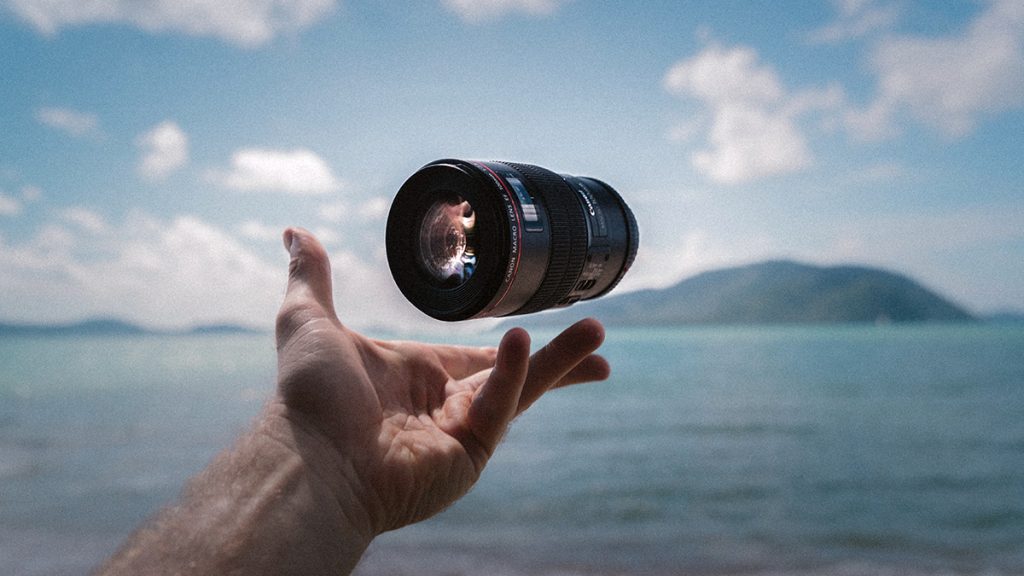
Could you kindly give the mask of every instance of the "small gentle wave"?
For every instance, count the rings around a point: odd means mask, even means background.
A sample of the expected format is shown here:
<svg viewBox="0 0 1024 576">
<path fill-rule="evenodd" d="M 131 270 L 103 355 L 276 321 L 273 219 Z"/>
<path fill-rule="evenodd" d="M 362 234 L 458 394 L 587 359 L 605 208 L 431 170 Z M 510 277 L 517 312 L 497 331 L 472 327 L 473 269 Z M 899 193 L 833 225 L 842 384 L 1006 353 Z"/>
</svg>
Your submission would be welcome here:
<svg viewBox="0 0 1024 576">
<path fill-rule="evenodd" d="M 610 331 L 603 352 L 615 369 L 609 382 L 553 392 L 517 421 L 473 492 L 445 513 L 425 523 L 385 535 L 377 541 L 356 575 L 471 576 L 1024 576 L 1024 330 L 942 327 L 867 329 L 823 329 Z M 63 341 L 59 352 L 26 341 L 0 355 L 0 570 L 30 576 L 85 573 L 141 520 L 161 506 L 254 416 L 276 368 L 265 338 Z"/>
</svg>

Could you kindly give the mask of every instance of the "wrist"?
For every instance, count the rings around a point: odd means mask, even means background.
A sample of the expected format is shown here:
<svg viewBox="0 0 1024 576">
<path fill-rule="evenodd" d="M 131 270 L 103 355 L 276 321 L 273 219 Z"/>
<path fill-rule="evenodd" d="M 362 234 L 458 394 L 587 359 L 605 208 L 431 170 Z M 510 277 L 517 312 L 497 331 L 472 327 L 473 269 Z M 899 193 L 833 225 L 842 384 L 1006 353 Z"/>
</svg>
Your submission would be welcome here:
<svg viewBox="0 0 1024 576">
<path fill-rule="evenodd" d="M 356 494 L 335 471 L 345 468 L 337 458 L 330 462 L 316 446 L 314 441 L 270 406 L 232 448 L 217 456 L 208 467 L 188 484 L 179 503 L 165 510 L 135 534 L 99 574 L 178 573 L 187 566 L 190 573 L 304 575 L 348 574 L 353 570 L 375 534 L 357 498 L 343 495 Z"/>
<path fill-rule="evenodd" d="M 282 458 L 297 465 L 311 486 L 317 488 L 309 495 L 315 500 L 314 505 L 336 511 L 340 527 L 365 549 L 376 535 L 382 532 L 371 511 L 372 494 L 357 471 L 357 464 L 350 456 L 342 454 L 335 445 L 308 423 L 302 416 L 276 399 L 267 404 L 253 431 L 254 435 L 269 443 L 275 444 L 282 453 Z"/>
</svg>

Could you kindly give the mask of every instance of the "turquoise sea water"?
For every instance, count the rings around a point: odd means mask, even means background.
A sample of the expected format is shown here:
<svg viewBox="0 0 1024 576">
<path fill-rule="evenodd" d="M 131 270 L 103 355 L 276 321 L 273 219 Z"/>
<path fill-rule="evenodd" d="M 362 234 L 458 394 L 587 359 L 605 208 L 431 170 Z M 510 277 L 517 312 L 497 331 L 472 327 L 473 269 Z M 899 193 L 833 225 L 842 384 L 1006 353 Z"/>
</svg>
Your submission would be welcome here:
<svg viewBox="0 0 1024 576">
<path fill-rule="evenodd" d="M 662 330 L 611 330 L 604 351 L 615 371 L 611 381 L 559 391 L 544 398 L 516 423 L 477 487 L 459 503 L 433 520 L 379 537 L 356 573 L 363 575 L 492 575 L 679 574 L 1024 575 L 1024 327 L 968 325 L 964 326 L 709 328 Z M 132 528 L 177 494 L 184 481 L 248 424 L 273 385 L 275 361 L 270 335 L 188 337 L 0 339 L 0 572 L 7 574 L 83 574 L 109 554 Z"/>
</svg>

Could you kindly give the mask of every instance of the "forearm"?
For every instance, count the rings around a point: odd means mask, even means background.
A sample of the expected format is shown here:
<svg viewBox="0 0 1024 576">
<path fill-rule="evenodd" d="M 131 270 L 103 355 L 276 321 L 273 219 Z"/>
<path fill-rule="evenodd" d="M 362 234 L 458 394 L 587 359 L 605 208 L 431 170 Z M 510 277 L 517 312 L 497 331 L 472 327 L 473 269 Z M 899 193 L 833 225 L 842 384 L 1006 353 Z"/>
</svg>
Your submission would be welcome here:
<svg viewBox="0 0 1024 576">
<path fill-rule="evenodd" d="M 373 536 L 354 498 L 339 488 L 340 464 L 308 456 L 319 451 L 315 441 L 282 417 L 279 406 L 270 405 L 254 426 L 232 449 L 218 456 L 209 467 L 189 483 L 179 503 L 162 511 L 152 522 L 138 530 L 99 573 L 103 575 L 128 574 L 346 574 L 352 571 Z"/>
</svg>

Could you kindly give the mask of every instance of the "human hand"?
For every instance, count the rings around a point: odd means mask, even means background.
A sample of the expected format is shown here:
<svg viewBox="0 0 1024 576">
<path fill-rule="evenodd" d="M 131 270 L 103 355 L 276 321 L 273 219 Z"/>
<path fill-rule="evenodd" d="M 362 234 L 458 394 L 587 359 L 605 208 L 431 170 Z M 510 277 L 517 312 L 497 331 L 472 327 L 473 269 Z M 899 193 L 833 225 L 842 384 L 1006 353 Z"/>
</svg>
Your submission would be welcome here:
<svg viewBox="0 0 1024 576">
<path fill-rule="evenodd" d="M 477 479 L 511 420 L 551 388 L 606 378 L 610 369 L 604 359 L 593 354 L 603 340 L 603 327 L 595 320 L 584 320 L 572 326 L 530 357 L 530 336 L 520 328 L 508 331 L 496 349 L 377 341 L 347 329 L 334 314 L 329 260 L 321 244 L 310 233 L 295 229 L 284 234 L 291 256 L 287 294 L 277 317 L 278 383 L 276 394 L 251 429 L 189 481 L 181 497 L 134 533 L 98 573 L 103 575 L 174 573 L 309 575 L 350 573 L 375 535 L 432 516 L 464 494 Z"/>
<path fill-rule="evenodd" d="M 466 493 L 479 476 L 512 419 L 550 389 L 607 378 L 610 370 L 606 361 L 593 353 L 603 341 L 603 327 L 595 320 L 584 320 L 570 327 L 531 356 L 529 334 L 520 328 L 507 331 L 496 349 L 373 340 L 346 328 L 337 318 L 333 302 L 330 265 L 324 248 L 308 231 L 289 228 L 283 237 L 291 255 L 287 293 L 277 318 L 278 388 L 269 417 L 288 429 L 292 447 L 329 487 L 351 525 L 367 537 L 433 516 Z"/>
</svg>

